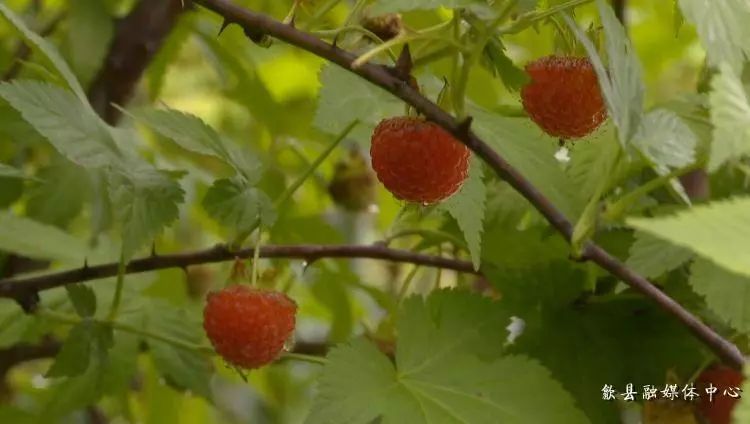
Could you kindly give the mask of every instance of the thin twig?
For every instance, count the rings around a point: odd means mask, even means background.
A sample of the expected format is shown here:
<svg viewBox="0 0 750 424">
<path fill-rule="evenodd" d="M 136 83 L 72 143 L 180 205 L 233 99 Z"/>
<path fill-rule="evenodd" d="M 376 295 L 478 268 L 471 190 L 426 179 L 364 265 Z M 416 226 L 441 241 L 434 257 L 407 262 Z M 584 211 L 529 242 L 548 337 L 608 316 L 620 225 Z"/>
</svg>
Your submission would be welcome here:
<svg viewBox="0 0 750 424">
<path fill-rule="evenodd" d="M 571 222 L 527 179 L 465 125 L 443 110 L 437 105 L 410 87 L 408 83 L 394 75 L 389 68 L 378 64 L 365 63 L 355 68 L 351 67 L 357 57 L 314 36 L 278 21 L 268 16 L 241 7 L 229 0 L 194 0 L 199 4 L 223 17 L 227 23 L 234 23 L 250 31 L 259 31 L 312 53 L 356 74 L 368 81 L 388 91 L 416 109 L 426 117 L 454 135 L 490 166 L 500 178 L 504 179 L 530 202 L 566 240 L 571 240 L 573 229 Z M 737 347 L 717 333 L 643 277 L 629 269 L 620 261 L 594 243 L 589 242 L 583 247 L 583 259 L 592 261 L 619 278 L 654 301 L 664 310 L 675 317 L 708 346 L 724 361 L 738 369 L 743 366 L 745 359 Z M 568 3 L 574 5 L 585 3 L 587 0 L 574 0 Z"/>
</svg>

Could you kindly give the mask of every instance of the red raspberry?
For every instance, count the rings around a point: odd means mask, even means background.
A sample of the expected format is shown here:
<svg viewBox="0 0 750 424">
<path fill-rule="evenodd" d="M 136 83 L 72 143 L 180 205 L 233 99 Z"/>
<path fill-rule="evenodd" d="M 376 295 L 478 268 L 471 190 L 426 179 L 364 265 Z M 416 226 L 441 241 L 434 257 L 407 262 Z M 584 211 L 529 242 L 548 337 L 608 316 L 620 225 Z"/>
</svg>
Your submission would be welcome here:
<svg viewBox="0 0 750 424">
<path fill-rule="evenodd" d="M 468 175 L 470 153 L 467 147 L 454 138 L 451 134 L 436 124 L 417 117 L 395 117 L 381 121 L 373 132 L 370 150 L 373 168 L 378 178 L 391 193 L 398 199 L 425 204 L 441 201 L 456 192 Z"/>
<path fill-rule="evenodd" d="M 296 304 L 283 293 L 253 288 L 245 285 L 234 285 L 209 295 L 204 311 L 204 328 L 217 353 L 228 362 L 241 368 L 252 369 L 260 367 L 274 361 L 280 354 L 295 327 Z"/>
<path fill-rule="evenodd" d="M 741 387 L 744 377 L 741 373 L 731 368 L 724 366 L 714 366 L 703 371 L 696 381 L 696 388 L 700 396 L 697 409 L 701 416 L 705 419 L 708 424 L 731 424 L 731 419 L 732 411 L 739 399 L 731 397 L 728 395 Z M 710 387 L 715 387 L 716 391 L 713 395 L 712 402 L 705 389 Z M 741 395 L 740 391 L 736 391 L 737 395 Z"/>
<path fill-rule="evenodd" d="M 574 139 L 588 135 L 598 127 L 607 117 L 607 113 L 596 74 L 588 58 L 551 55 L 534 61 L 525 66 L 531 80 L 521 91 L 523 105 L 530 118 L 547 133 L 552 136 L 564 139 Z"/>
</svg>

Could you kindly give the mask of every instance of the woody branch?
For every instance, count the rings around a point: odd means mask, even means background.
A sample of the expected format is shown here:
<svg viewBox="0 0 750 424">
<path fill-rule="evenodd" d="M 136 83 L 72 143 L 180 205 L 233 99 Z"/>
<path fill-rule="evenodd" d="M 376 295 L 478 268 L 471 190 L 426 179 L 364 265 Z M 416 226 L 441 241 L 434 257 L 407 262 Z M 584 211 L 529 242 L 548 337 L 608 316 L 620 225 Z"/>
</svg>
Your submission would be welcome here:
<svg viewBox="0 0 750 424">
<path fill-rule="evenodd" d="M 470 129 L 471 119 L 460 121 L 409 86 L 401 72 L 383 65 L 368 63 L 356 67 L 352 66 L 356 56 L 295 27 L 291 24 L 286 24 L 267 16 L 239 6 L 228 0 L 193 0 L 198 4 L 222 16 L 226 24 L 237 24 L 249 34 L 265 34 L 310 52 L 339 66 L 390 92 L 454 135 L 491 167 L 498 176 L 506 181 L 528 200 L 567 241 L 572 239 L 573 225 L 561 211 L 520 173 Z M 720 358 L 730 365 L 740 369 L 746 360 L 737 347 L 717 333 L 643 277 L 626 267 L 623 263 L 593 242 L 589 242 L 584 246 L 582 258 L 595 263 L 654 301 L 664 310 L 679 320 Z"/>
</svg>

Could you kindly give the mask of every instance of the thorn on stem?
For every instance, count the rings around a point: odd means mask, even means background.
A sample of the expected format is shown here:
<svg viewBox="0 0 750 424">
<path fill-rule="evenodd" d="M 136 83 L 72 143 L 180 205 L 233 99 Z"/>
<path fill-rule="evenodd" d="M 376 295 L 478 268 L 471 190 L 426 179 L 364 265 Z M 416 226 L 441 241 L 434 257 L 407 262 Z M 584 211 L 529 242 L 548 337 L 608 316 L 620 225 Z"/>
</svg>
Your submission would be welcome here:
<svg viewBox="0 0 750 424">
<path fill-rule="evenodd" d="M 466 116 L 458 125 L 458 131 L 461 136 L 465 138 L 467 138 L 470 134 L 471 126 L 473 122 L 473 117 L 470 116 Z"/>
<path fill-rule="evenodd" d="M 225 18 L 222 23 L 221 27 L 217 35 L 217 37 L 220 37 L 225 29 L 232 23 L 231 21 Z"/>
<path fill-rule="evenodd" d="M 259 46 L 266 47 L 270 46 L 271 41 L 269 36 L 264 32 L 258 29 L 254 28 L 243 27 L 243 31 L 246 36 L 252 41 Z"/>
<path fill-rule="evenodd" d="M 392 75 L 401 80 L 409 83 L 412 88 L 419 89 L 413 85 L 417 82 L 411 74 L 413 67 L 413 62 L 408 43 L 403 48 L 396 62 L 395 66 L 386 68 Z"/>
<path fill-rule="evenodd" d="M 154 241 L 151 246 L 151 252 L 150 254 L 152 258 L 158 257 L 158 255 L 156 251 L 156 246 Z"/>
<path fill-rule="evenodd" d="M 15 299 L 16 301 L 26 314 L 33 314 L 38 308 L 40 301 L 39 293 L 36 291 L 25 291 L 20 294 Z"/>
<path fill-rule="evenodd" d="M 582 253 L 578 255 L 572 253 L 570 254 L 569 255 L 569 260 L 574 261 L 572 262 L 583 263 L 588 262 L 589 259 L 585 253 Z"/>
</svg>

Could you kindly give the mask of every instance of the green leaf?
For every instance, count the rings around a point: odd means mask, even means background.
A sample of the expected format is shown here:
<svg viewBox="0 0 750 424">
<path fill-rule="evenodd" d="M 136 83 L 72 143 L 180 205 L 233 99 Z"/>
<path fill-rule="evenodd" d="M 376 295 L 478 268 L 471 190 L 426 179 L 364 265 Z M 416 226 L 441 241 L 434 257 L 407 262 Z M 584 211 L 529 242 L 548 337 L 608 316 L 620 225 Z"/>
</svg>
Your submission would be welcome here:
<svg viewBox="0 0 750 424">
<path fill-rule="evenodd" d="M 546 196 L 569 217 L 577 217 L 582 210 L 583 202 L 576 187 L 575 188 L 554 157 L 556 146 L 556 141 L 530 126 L 527 119 L 509 118 L 493 114 L 478 108 L 472 108 L 471 114 L 474 118 L 473 129 L 492 146 L 497 152 L 501 156 L 527 178 Z"/>
<path fill-rule="evenodd" d="M 85 202 L 90 198 L 97 198 L 91 194 L 92 189 L 91 176 L 88 171 L 57 155 L 50 165 L 40 170 L 38 174 L 42 182 L 31 187 L 26 205 L 26 211 L 29 217 L 44 223 L 53 225 L 63 228 L 82 212 Z"/>
<path fill-rule="evenodd" d="M 695 162 L 695 151 L 698 141 L 696 136 L 677 114 L 665 109 L 657 109 L 646 114 L 641 122 L 641 126 L 633 141 L 634 146 L 639 149 L 652 165 L 658 170 L 664 170 L 670 168 L 682 168 Z"/>
<path fill-rule="evenodd" d="M 479 269 L 481 258 L 481 249 L 483 225 L 485 212 L 485 203 L 487 192 L 483 179 L 483 173 L 482 166 L 478 159 L 472 157 L 468 177 L 460 191 L 441 204 L 441 208 L 448 211 L 454 218 L 463 232 L 471 257 L 474 268 Z"/>
<path fill-rule="evenodd" d="M 369 83 L 358 76 L 353 74 L 334 65 L 328 65 L 322 69 L 320 76 L 321 90 L 317 109 L 313 124 L 319 129 L 330 134 L 340 134 L 353 120 L 358 120 L 361 124 L 356 127 L 350 136 L 352 139 L 369 140 L 372 131 L 379 119 L 403 114 L 403 103 L 389 93 Z"/>
<path fill-rule="evenodd" d="M 750 37 L 750 30 L 747 24 L 750 20 L 750 4 L 745 0 L 727 0 L 716 2 L 701 0 L 679 0 L 684 18 L 695 25 L 699 36 L 705 48 L 709 62 L 713 66 L 718 66 L 726 61 L 736 72 L 740 70 L 745 58 L 750 55 L 750 46 L 747 41 Z"/>
<path fill-rule="evenodd" d="M 499 38 L 492 38 L 487 44 L 483 53 L 482 64 L 489 69 L 494 76 L 499 76 L 507 89 L 513 91 L 518 91 L 525 84 L 529 81 L 528 74 L 514 64 L 511 59 L 507 57 L 504 46 Z"/>
<path fill-rule="evenodd" d="M 72 66 L 83 85 L 87 87 L 102 65 L 107 54 L 114 31 L 113 24 L 114 20 L 110 17 L 106 3 L 99 0 L 71 0 L 68 12 L 68 30 L 66 42 L 67 52 Z"/>
<path fill-rule="evenodd" d="M 272 226 L 276 219 L 276 213 L 272 202 L 265 193 L 258 189 L 251 187 L 245 183 L 236 179 L 219 179 L 209 189 L 203 201 L 203 205 L 207 212 L 222 225 L 233 229 L 239 233 L 251 230 L 255 225 L 259 224 L 266 228 Z"/>
<path fill-rule="evenodd" d="M 704 359 L 705 351 L 691 333 L 648 300 L 635 297 L 633 292 L 627 290 L 622 298 L 607 296 L 598 302 L 595 295 L 589 304 L 581 296 L 586 285 L 586 274 L 562 258 L 549 266 L 518 270 L 488 267 L 485 271 L 486 278 L 502 293 L 502 302 L 511 313 L 524 321 L 524 329 L 509 348 L 511 353 L 527 355 L 539 360 L 573 396 L 593 423 L 620 423 L 617 404 L 601 401 L 601 390 L 604 384 L 610 384 L 622 391 L 628 382 L 640 387 L 645 384 L 663 384 L 668 370 L 686 379 Z"/>
<path fill-rule="evenodd" d="M 589 201 L 574 227 L 571 237 L 571 246 L 572 254 L 576 257 L 580 257 L 583 251 L 585 245 L 592 237 L 596 231 L 599 214 L 601 208 L 600 203 L 602 194 L 601 190 L 593 196 Z"/>
<path fill-rule="evenodd" d="M 75 94 L 81 104 L 89 105 L 85 91 L 66 62 L 62 57 L 56 47 L 28 28 L 20 17 L 13 12 L 7 5 L 0 3 L 0 12 L 22 35 L 32 48 L 41 52 L 52 64 L 65 81 L 70 88 Z"/>
<path fill-rule="evenodd" d="M 712 202 L 669 216 L 653 218 L 631 218 L 627 220 L 627 225 L 690 250 L 722 267 L 741 275 L 750 276 L 750 250 L 746 249 L 748 239 L 750 239 L 750 198 L 745 197 Z"/>
<path fill-rule="evenodd" d="M 415 10 L 423 10 L 436 9 L 441 7 L 448 8 L 462 8 L 477 4 L 484 4 L 484 0 L 395 0 L 380 0 L 373 5 L 370 13 L 377 15 L 387 13 L 408 11 Z"/>
<path fill-rule="evenodd" d="M 714 126 L 708 166 L 708 171 L 713 172 L 730 159 L 738 159 L 742 156 L 750 153 L 750 102 L 742 82 L 735 72 L 727 64 L 722 64 L 719 72 L 712 79 L 709 100 L 711 107 L 711 121 Z"/>
<path fill-rule="evenodd" d="M 106 351 L 113 346 L 112 330 L 109 326 L 89 320 L 83 320 L 71 329 L 54 362 L 45 375 L 47 378 L 58 377 L 75 377 L 85 372 L 89 367 L 90 361 L 92 357 L 92 351 L 100 355 L 106 355 Z"/>
<path fill-rule="evenodd" d="M 78 315 L 84 318 L 93 316 L 96 311 L 97 304 L 96 301 L 96 296 L 93 290 L 89 287 L 83 284 L 69 284 L 65 286 L 66 292 Z"/>
<path fill-rule="evenodd" d="M 690 284 L 696 293 L 704 297 L 707 305 L 714 313 L 732 327 L 744 333 L 750 332 L 750 277 L 734 273 L 720 267 L 707 260 L 697 259 L 691 266 Z"/>
<path fill-rule="evenodd" d="M 349 285 L 358 282 L 358 276 L 345 268 L 335 269 L 324 265 L 316 268 L 313 280 L 309 287 L 312 294 L 318 302 L 331 312 L 329 320 L 331 324 L 327 339 L 334 343 L 347 341 L 351 337 L 354 325 L 355 318 Z"/>
<path fill-rule="evenodd" d="M 488 422 L 519 423 L 535 422 L 554 423 L 587 423 L 586 418 L 573 405 L 572 400 L 538 363 L 522 357 L 513 356 L 496 359 L 505 335 L 497 330 L 500 323 L 507 324 L 507 315 L 498 312 L 497 304 L 475 295 L 445 291 L 432 294 L 426 301 L 412 296 L 406 303 L 398 324 L 399 342 L 397 346 L 395 365 L 370 342 L 358 340 L 336 348 L 330 353 L 308 423 L 369 423 L 381 416 L 382 422 L 439 423 Z M 539 408 L 539 396 L 544 398 L 545 408 Z M 482 358 L 495 359 L 486 363 Z"/>
<path fill-rule="evenodd" d="M 106 127 L 90 108 L 85 105 L 70 92 L 52 84 L 27 80 L 21 81 L 17 80 L 11 83 L 0 84 L 0 96 L 20 112 L 24 119 L 29 123 L 42 135 L 65 157 L 76 164 L 87 167 L 103 167 L 118 162 L 119 151 Z"/>
<path fill-rule="evenodd" d="M 5 251 L 40 259 L 56 259 L 74 262 L 83 260 L 87 251 L 85 243 L 69 234 L 55 227 L 50 226 L 22 217 L 17 216 L 7 212 L 0 212 L 0 249 Z"/>
<path fill-rule="evenodd" d="M 564 19 L 586 50 L 593 65 L 599 79 L 599 83 L 611 117 L 618 129 L 618 135 L 622 146 L 626 146 L 638 130 L 643 110 L 644 86 L 641 67 L 631 43 L 622 25 L 616 17 L 610 5 L 605 0 L 597 0 L 597 5 L 606 37 L 606 49 L 609 66 L 605 68 L 595 46 L 586 35 L 568 15 L 564 15 Z"/>
<path fill-rule="evenodd" d="M 693 254 L 690 250 L 665 241 L 641 231 L 635 231 L 635 242 L 630 246 L 629 255 L 626 263 L 628 267 L 647 278 L 656 278 L 668 272 L 677 268 L 693 258 Z"/>
<path fill-rule="evenodd" d="M 598 136 L 596 142 L 577 143 L 570 148 L 570 161 L 566 172 L 573 183 L 577 187 L 583 198 L 590 199 L 603 189 L 605 193 L 622 181 L 631 170 L 632 162 L 627 160 L 622 153 L 621 145 L 616 141 L 616 135 L 612 126 L 607 125 L 605 130 Z M 602 180 L 607 183 L 602 187 Z"/>
<path fill-rule="evenodd" d="M 163 173 L 137 163 L 132 170 L 113 170 L 108 173 L 108 183 L 110 190 L 110 197 L 118 218 L 122 226 L 122 253 L 127 261 L 135 252 L 146 243 L 151 241 L 165 227 L 173 222 L 178 216 L 178 204 L 183 202 L 184 193 L 178 184 Z"/>
<path fill-rule="evenodd" d="M 11 405 L 4 406 L 0 407 L 0 422 L 4 422 L 18 424 L 33 424 L 37 423 L 35 416 L 31 413 L 25 410 L 20 407 L 11 406 Z"/>
<path fill-rule="evenodd" d="M 49 390 L 47 398 L 37 422 L 55 422 L 71 411 L 93 404 L 105 394 L 114 395 L 121 395 L 129 390 L 136 371 L 136 363 L 138 356 L 138 348 L 137 339 L 130 334 L 118 333 L 115 337 L 114 345 L 105 356 L 100 352 L 93 351 L 89 368 L 82 374 L 78 376 L 64 379 L 61 383 Z"/>
<path fill-rule="evenodd" d="M 153 109 L 131 112 L 132 116 L 143 122 L 163 136 L 170 139 L 184 149 L 195 153 L 213 156 L 222 160 L 231 166 L 251 184 L 257 183 L 261 176 L 261 165 L 256 159 L 238 150 L 234 146 L 198 117 L 179 111 L 167 108 L 162 110 Z"/>
<path fill-rule="evenodd" d="M 211 399 L 210 379 L 212 372 L 212 365 L 208 357 L 202 352 L 172 345 L 163 341 L 152 339 L 147 339 L 151 357 L 160 373 L 170 379 L 171 383 L 177 386 L 188 390 L 207 399 Z M 191 317 L 195 316 L 162 301 L 152 301 L 146 308 L 144 327 L 150 332 L 178 340 L 198 346 L 202 340 L 203 331 L 199 323 Z"/>
<path fill-rule="evenodd" d="M 35 179 L 32 177 L 27 177 L 23 171 L 8 165 L 0 163 L 0 177 L 5 178 L 29 179 Z"/>
</svg>

